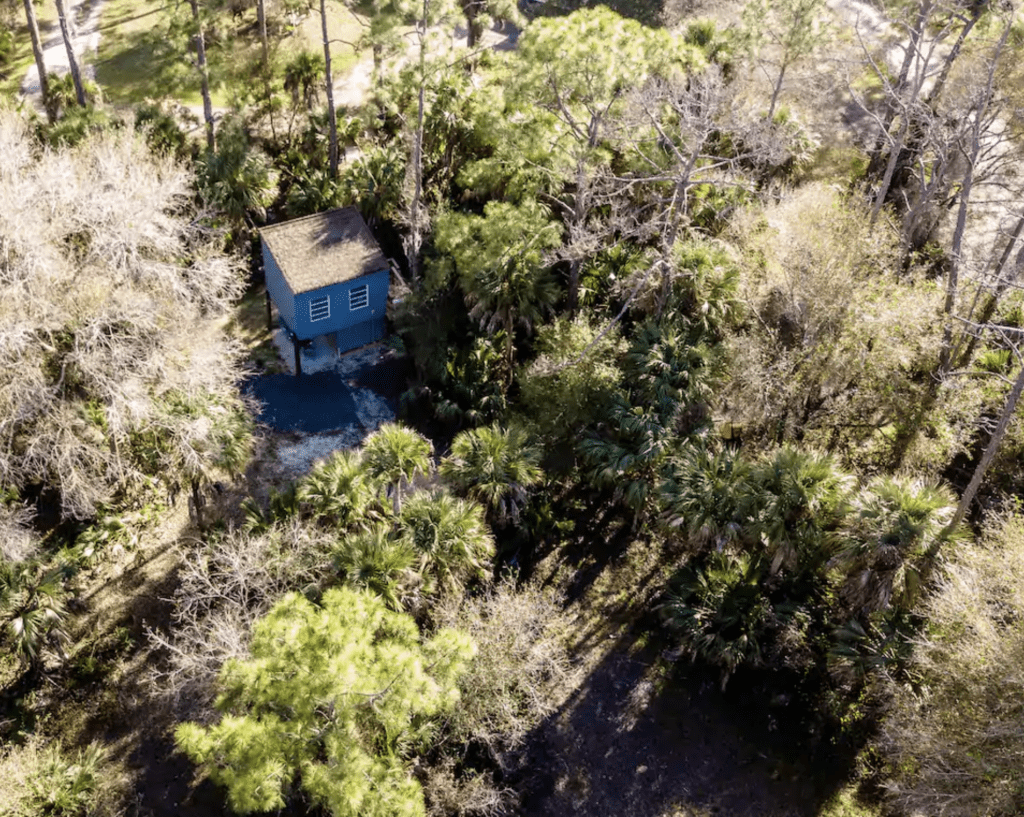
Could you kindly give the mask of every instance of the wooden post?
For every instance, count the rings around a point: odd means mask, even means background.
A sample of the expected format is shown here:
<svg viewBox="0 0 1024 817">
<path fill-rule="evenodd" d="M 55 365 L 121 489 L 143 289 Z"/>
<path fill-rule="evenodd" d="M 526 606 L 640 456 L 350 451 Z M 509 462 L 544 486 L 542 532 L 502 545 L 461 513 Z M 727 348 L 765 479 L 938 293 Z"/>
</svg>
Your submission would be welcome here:
<svg viewBox="0 0 1024 817">
<path fill-rule="evenodd" d="M 301 375 L 301 342 L 297 337 L 293 335 L 292 338 L 294 350 L 295 374 L 296 378 Z"/>
<path fill-rule="evenodd" d="M 273 331 L 272 312 L 272 300 L 268 289 L 265 294 L 266 298 L 267 326 L 268 331 Z"/>
</svg>

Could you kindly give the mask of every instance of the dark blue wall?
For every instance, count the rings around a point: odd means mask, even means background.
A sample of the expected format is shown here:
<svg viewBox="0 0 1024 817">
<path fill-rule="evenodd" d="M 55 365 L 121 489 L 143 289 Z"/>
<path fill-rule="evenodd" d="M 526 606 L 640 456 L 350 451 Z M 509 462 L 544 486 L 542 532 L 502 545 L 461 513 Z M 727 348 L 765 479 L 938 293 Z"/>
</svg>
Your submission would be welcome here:
<svg viewBox="0 0 1024 817">
<path fill-rule="evenodd" d="M 294 322 L 289 325 L 298 337 L 304 340 L 332 332 L 341 332 L 362 324 L 378 326 L 379 335 L 352 345 L 343 345 L 339 336 L 339 349 L 345 350 L 383 337 L 383 319 L 385 315 L 390 276 L 389 271 L 385 270 L 365 275 L 356 279 L 299 294 L 294 297 Z M 310 321 L 310 300 L 330 296 L 330 317 L 324 320 Z M 354 311 L 350 310 L 349 292 L 353 289 L 368 284 L 369 296 L 368 306 Z"/>
<path fill-rule="evenodd" d="M 265 243 L 261 241 L 267 291 L 278 310 L 281 321 L 290 330 L 294 325 L 294 296 L 274 258 Z"/>
</svg>

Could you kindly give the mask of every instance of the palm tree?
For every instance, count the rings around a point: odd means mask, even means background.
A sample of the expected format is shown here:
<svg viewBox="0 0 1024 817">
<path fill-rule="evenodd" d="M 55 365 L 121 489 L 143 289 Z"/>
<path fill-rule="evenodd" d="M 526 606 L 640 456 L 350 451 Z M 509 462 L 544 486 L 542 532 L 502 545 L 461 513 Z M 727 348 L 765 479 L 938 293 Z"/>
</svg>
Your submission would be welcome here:
<svg viewBox="0 0 1024 817">
<path fill-rule="evenodd" d="M 55 645 L 63 655 L 61 644 L 69 639 L 64 627 L 67 613 L 63 603 L 64 585 L 68 570 L 63 565 L 46 571 L 34 561 L 12 562 L 0 560 L 0 612 L 6 616 L 8 631 L 16 652 L 25 663 L 38 667 L 42 648 L 48 643 Z"/>
<path fill-rule="evenodd" d="M 548 209 L 533 199 L 516 205 L 493 201 L 486 204 L 483 216 L 449 213 L 439 218 L 435 232 L 435 247 L 453 260 L 472 317 L 491 335 L 501 333 L 505 351 L 506 385 L 511 384 L 516 330 L 517 325 L 529 330 L 552 309 L 559 296 L 559 291 L 545 262 L 545 251 L 561 244 L 561 229 L 550 218 Z"/>
<path fill-rule="evenodd" d="M 658 408 L 647 405 L 632 405 L 624 395 L 616 394 L 612 399 L 606 420 L 577 444 L 577 452 L 582 462 L 585 477 L 595 488 L 612 490 L 613 502 L 620 502 L 633 513 L 633 525 L 638 525 L 651 499 L 655 496 L 665 461 L 677 439 L 666 425 Z"/>
<path fill-rule="evenodd" d="M 866 613 L 892 606 L 905 609 L 913 605 L 920 590 L 922 579 L 938 552 L 937 543 L 952 535 L 947 529 L 956 508 L 955 498 L 947 488 L 920 480 L 896 477 L 878 477 L 852 501 L 851 511 L 842 530 L 844 544 L 832 562 L 847 574 L 843 594 L 855 610 Z"/>
<path fill-rule="evenodd" d="M 668 476 L 661 487 L 660 495 L 665 521 L 670 528 L 683 528 L 692 544 L 700 546 L 710 543 L 720 552 L 726 545 L 739 539 L 741 531 L 739 506 L 750 467 L 742 457 L 727 451 L 715 452 L 702 445 L 690 445 L 677 457 L 673 458 L 667 470 Z"/>
<path fill-rule="evenodd" d="M 426 593 L 433 594 L 439 589 L 458 590 L 470 579 L 484 579 L 487 574 L 487 562 L 494 557 L 494 541 L 484 519 L 483 510 L 479 504 L 456 498 L 444 491 L 432 493 L 420 493 L 410 498 L 403 509 L 399 527 L 403 540 L 409 543 L 418 556 L 419 562 L 418 572 Z"/>
<path fill-rule="evenodd" d="M 343 540 L 333 552 L 334 566 L 347 585 L 356 588 L 366 589 L 376 594 L 391 608 L 397 610 L 402 609 L 403 585 L 410 583 L 416 557 L 412 547 L 407 541 L 392 539 L 389 526 L 379 525 L 370 531 Z"/>
<path fill-rule="evenodd" d="M 276 195 L 277 185 L 276 173 L 267 155 L 252 144 L 245 125 L 239 119 L 229 118 L 221 125 L 218 148 L 210 151 L 200 160 L 198 168 L 201 185 L 209 201 L 234 225 L 252 224 L 254 220 L 265 221 L 266 209 Z"/>
<path fill-rule="evenodd" d="M 411 481 L 417 472 L 428 473 L 431 468 L 432 445 L 428 440 L 414 431 L 392 422 L 383 425 L 365 441 L 362 454 L 369 475 L 380 480 L 388 486 L 393 487 L 394 513 L 397 518 L 401 513 L 401 490 L 403 478 L 406 482 Z"/>
<path fill-rule="evenodd" d="M 675 427 L 678 432 L 690 433 L 707 420 L 705 407 L 713 395 L 713 389 L 723 370 L 721 354 L 713 347 L 694 343 L 667 323 L 648 321 L 640 327 L 625 359 L 627 380 L 630 385 L 632 405 L 656 409 L 666 427 Z"/>
<path fill-rule="evenodd" d="M 43 53 L 43 49 L 34 8 L 34 0 L 23 0 L 27 24 L 29 30 L 35 62 L 39 77 L 41 95 L 48 119 L 52 125 L 55 120 L 55 116 L 48 103 L 48 77 Z"/>
<path fill-rule="evenodd" d="M 507 378 L 511 382 L 514 363 L 515 326 L 520 325 L 529 330 L 551 310 L 559 295 L 557 285 L 547 270 L 525 262 L 525 252 L 518 250 L 479 270 L 466 289 L 466 298 L 470 306 L 470 316 L 479 321 L 481 327 L 491 334 L 501 331 L 503 335 Z"/>
<path fill-rule="evenodd" d="M 770 641 L 775 620 L 775 613 L 762 585 L 763 567 L 761 560 L 748 554 L 740 554 L 712 552 L 703 564 L 687 566 L 673 577 L 664 601 L 658 609 L 663 625 L 680 639 L 681 652 L 693 659 L 700 659 L 720 668 L 723 688 L 738 667 L 745 664 L 755 666 L 762 664 L 763 645 Z"/>
<path fill-rule="evenodd" d="M 518 523 L 520 512 L 527 499 L 527 490 L 542 479 L 543 473 L 539 465 L 540 450 L 530 443 L 527 432 L 516 425 L 503 430 L 495 423 L 491 426 L 460 432 L 452 443 L 451 455 L 441 463 L 441 474 L 457 491 L 481 502 L 493 513 L 498 524 Z"/>
<path fill-rule="evenodd" d="M 813 569 L 826 559 L 832 544 L 833 532 L 841 517 L 846 498 L 853 485 L 853 478 L 843 472 L 830 456 L 785 445 L 773 455 L 754 466 L 741 501 L 741 514 L 746 519 L 745 532 L 748 539 L 762 544 L 771 560 L 770 573 L 775 574 L 783 567 L 791 571 Z"/>
<path fill-rule="evenodd" d="M 324 71 L 323 58 L 309 51 L 304 50 L 297 53 L 286 65 L 284 71 L 284 89 L 290 93 L 295 107 L 301 102 L 306 106 L 308 112 L 312 112 L 318 100 L 318 90 L 319 80 Z"/>
<path fill-rule="evenodd" d="M 336 451 L 328 458 L 316 464 L 298 486 L 298 498 L 308 512 L 317 518 L 326 518 L 339 529 L 344 530 L 357 526 L 363 527 L 369 519 L 377 490 L 367 473 L 360 453 L 355 451 Z"/>
</svg>

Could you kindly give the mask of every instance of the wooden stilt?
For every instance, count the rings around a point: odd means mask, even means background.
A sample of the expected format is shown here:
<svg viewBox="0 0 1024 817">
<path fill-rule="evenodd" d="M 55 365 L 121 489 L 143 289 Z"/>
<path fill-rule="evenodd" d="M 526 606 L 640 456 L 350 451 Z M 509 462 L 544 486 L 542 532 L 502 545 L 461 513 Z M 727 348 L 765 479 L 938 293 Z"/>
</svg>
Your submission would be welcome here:
<svg viewBox="0 0 1024 817">
<path fill-rule="evenodd" d="M 302 374 L 301 368 L 301 342 L 298 338 L 293 336 L 292 340 L 294 348 L 295 374 L 296 378 Z"/>
<path fill-rule="evenodd" d="M 267 323 L 267 327 L 268 331 L 273 331 L 272 312 L 272 304 L 271 297 L 268 290 L 266 292 L 266 301 Z"/>
</svg>

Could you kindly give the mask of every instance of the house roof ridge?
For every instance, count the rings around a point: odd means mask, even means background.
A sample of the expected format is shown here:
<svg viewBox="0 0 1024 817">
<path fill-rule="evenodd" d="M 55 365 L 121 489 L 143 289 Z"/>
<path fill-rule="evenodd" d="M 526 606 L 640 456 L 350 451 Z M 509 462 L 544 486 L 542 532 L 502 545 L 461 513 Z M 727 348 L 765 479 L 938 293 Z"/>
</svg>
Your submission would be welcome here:
<svg viewBox="0 0 1024 817">
<path fill-rule="evenodd" d="M 295 295 L 356 279 L 375 272 L 389 269 L 388 262 L 358 209 L 353 206 L 345 206 L 277 223 L 260 229 L 260 235 L 292 291 Z"/>
</svg>

